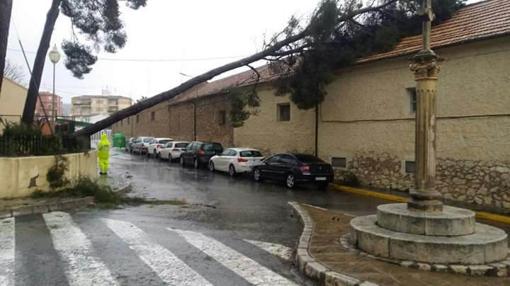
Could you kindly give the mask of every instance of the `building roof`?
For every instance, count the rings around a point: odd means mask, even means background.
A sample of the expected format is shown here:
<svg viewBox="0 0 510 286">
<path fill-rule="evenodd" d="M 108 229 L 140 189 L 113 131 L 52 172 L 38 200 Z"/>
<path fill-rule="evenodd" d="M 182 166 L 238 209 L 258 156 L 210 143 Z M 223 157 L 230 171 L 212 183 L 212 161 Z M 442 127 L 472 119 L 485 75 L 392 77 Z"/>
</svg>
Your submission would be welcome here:
<svg viewBox="0 0 510 286">
<path fill-rule="evenodd" d="M 107 98 L 116 99 L 128 99 L 132 101 L 133 100 L 129 97 L 116 95 L 81 95 L 79 96 L 75 96 L 71 98 L 71 100 L 76 99 L 96 98 L 100 98 L 109 99 Z"/>
<path fill-rule="evenodd" d="M 449 19 L 440 24 L 433 27 L 431 35 L 431 46 L 435 49 L 464 43 L 472 41 L 480 40 L 508 35 L 510 34 L 510 0 L 488 0 L 465 6 L 460 9 Z M 255 83 L 257 76 L 253 71 L 249 70 L 225 78 L 200 84 L 169 100 L 170 104 L 178 103 L 209 95 L 217 94 L 225 91 L 230 88 L 249 85 Z M 417 35 L 403 38 L 394 49 L 388 52 L 372 55 L 364 58 L 357 61 L 357 63 L 365 63 L 390 58 L 413 54 L 419 51 L 422 45 L 422 39 L 421 35 Z M 267 65 L 257 68 L 261 77 L 259 82 L 264 82 L 271 81 L 279 76 L 273 73 Z"/>
<path fill-rule="evenodd" d="M 440 24 L 433 27 L 431 34 L 431 45 L 433 49 L 462 44 L 466 42 L 496 37 L 510 34 L 510 0 L 488 0 L 468 5 L 458 10 L 451 18 Z M 421 49 L 422 43 L 422 35 L 403 38 L 392 51 L 369 56 L 358 61 L 360 63 L 412 54 L 417 52 Z"/>
</svg>

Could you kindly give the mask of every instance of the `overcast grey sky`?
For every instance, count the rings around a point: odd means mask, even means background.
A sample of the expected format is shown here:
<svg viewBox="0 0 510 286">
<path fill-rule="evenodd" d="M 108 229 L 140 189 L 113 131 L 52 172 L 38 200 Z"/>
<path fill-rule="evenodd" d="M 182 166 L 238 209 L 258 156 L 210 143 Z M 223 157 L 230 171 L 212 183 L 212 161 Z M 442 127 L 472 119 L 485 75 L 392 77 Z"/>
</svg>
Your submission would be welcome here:
<svg viewBox="0 0 510 286">
<path fill-rule="evenodd" d="M 104 88 L 113 94 L 126 96 L 137 99 L 143 96 L 151 96 L 171 88 L 188 78 L 180 73 L 193 76 L 217 66 L 261 50 L 264 35 L 270 36 L 283 28 L 291 15 L 305 18 L 313 11 L 319 0 L 148 0 L 148 6 L 137 11 L 122 9 L 122 17 L 128 36 L 127 46 L 116 54 L 100 53 L 98 62 L 93 66 L 93 70 L 81 80 L 74 78 L 64 65 L 62 59 L 57 65 L 57 94 L 63 96 L 65 102 L 69 102 L 72 96 L 87 94 L 100 94 Z M 26 67 L 18 43 L 18 36 L 22 42 L 32 66 L 46 16 L 52 0 L 14 0 L 11 28 L 9 38 L 7 58 L 19 65 Z M 56 44 L 60 47 L 61 40 L 70 36 L 71 26 L 67 17 L 60 15 L 53 34 L 51 45 Z M 40 90 L 52 90 L 52 74 L 51 63 L 47 59 Z"/>
</svg>

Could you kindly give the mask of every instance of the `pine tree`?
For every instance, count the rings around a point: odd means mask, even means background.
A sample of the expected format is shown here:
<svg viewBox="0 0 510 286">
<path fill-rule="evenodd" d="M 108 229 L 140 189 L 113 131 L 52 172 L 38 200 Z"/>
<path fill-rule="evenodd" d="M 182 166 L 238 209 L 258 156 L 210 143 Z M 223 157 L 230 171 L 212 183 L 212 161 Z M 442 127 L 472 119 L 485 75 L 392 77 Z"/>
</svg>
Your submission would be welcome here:
<svg viewBox="0 0 510 286">
<path fill-rule="evenodd" d="M 55 24 L 60 12 L 71 19 L 73 31 L 80 34 L 73 33 L 73 38 L 62 42 L 62 48 L 66 56 L 65 65 L 75 77 L 82 78 L 84 74 L 89 73 L 92 65 L 98 60 L 94 53 L 101 49 L 113 53 L 125 46 L 127 36 L 121 21 L 118 0 L 52 0 L 52 4 L 48 12 L 43 32 L 36 55 L 22 118 L 22 122 L 30 126 L 33 122 L 36 103 L 45 62 Z M 125 0 L 128 7 L 137 9 L 146 5 L 147 0 Z"/>
</svg>

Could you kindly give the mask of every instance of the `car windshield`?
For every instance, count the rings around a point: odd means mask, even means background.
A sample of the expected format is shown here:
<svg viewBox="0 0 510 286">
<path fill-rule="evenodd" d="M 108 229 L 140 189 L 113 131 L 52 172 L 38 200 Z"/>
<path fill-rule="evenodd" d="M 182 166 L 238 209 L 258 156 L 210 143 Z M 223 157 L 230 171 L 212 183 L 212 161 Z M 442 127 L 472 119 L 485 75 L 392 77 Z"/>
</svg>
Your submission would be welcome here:
<svg viewBox="0 0 510 286">
<path fill-rule="evenodd" d="M 175 148 L 186 148 L 188 144 L 189 143 L 176 143 L 175 146 Z"/>
<path fill-rule="evenodd" d="M 154 138 L 144 138 L 143 141 L 145 143 L 151 142 L 153 139 Z"/>
<path fill-rule="evenodd" d="M 203 150 L 206 151 L 217 151 L 221 152 L 223 149 L 221 145 L 222 144 L 216 143 L 205 143 L 203 146 Z"/>
<path fill-rule="evenodd" d="M 241 151 L 240 154 L 241 157 L 262 157 L 262 155 L 259 151 L 253 150 L 250 150 L 246 151 Z"/>
<path fill-rule="evenodd" d="M 295 154 L 295 157 L 300 161 L 304 163 L 323 163 L 324 161 L 312 155 L 304 154 Z"/>
</svg>

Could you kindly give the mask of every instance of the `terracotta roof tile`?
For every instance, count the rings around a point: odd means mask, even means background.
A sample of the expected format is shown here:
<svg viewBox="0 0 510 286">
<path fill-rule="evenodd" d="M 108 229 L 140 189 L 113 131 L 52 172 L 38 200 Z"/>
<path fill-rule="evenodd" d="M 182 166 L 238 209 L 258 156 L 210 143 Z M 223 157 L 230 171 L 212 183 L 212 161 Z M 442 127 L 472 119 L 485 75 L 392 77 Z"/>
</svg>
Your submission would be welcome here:
<svg viewBox="0 0 510 286">
<path fill-rule="evenodd" d="M 510 34 L 510 0 L 488 0 L 481 2 L 469 5 L 461 9 L 448 20 L 438 25 L 433 27 L 431 35 L 431 44 L 432 48 L 438 48 L 470 41 Z M 397 46 L 391 51 L 370 56 L 359 60 L 358 63 L 362 63 L 377 60 L 411 54 L 420 50 L 422 45 L 422 40 L 421 35 L 403 38 Z"/>
<path fill-rule="evenodd" d="M 470 41 L 510 34 L 510 0 L 488 0 L 469 5 L 461 9 L 450 19 L 440 24 L 433 27 L 431 35 L 431 42 L 432 48 L 438 48 Z M 205 96 L 219 93 L 233 87 L 243 86 L 251 84 L 256 80 L 256 74 L 250 70 L 221 79 L 201 84 L 171 99 L 168 103 L 173 104 Z M 358 63 L 364 63 L 382 59 L 407 55 L 415 53 L 421 49 L 422 41 L 421 35 L 403 38 L 397 46 L 391 51 L 370 56 L 359 60 Z M 257 68 L 261 76 L 261 82 L 266 82 L 276 78 L 278 76 L 272 73 L 267 65 Z"/>
</svg>

